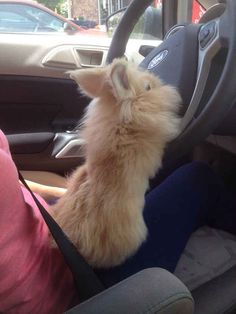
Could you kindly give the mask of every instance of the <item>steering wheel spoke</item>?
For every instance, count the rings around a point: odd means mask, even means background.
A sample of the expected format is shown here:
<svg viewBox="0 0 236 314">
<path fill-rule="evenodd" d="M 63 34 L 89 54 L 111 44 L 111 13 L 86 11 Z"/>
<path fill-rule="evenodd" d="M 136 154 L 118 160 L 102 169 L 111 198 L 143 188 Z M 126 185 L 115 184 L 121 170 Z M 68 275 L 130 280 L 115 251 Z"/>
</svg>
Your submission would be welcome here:
<svg viewBox="0 0 236 314">
<path fill-rule="evenodd" d="M 182 119 L 181 126 L 182 131 L 187 127 L 192 120 L 199 107 L 200 103 L 207 81 L 211 65 L 212 65 L 212 61 L 215 56 L 220 50 L 222 46 L 219 29 L 220 19 L 215 20 L 210 22 L 202 26 L 199 32 L 198 39 L 198 57 L 197 76 L 196 83 L 192 97 L 189 105 Z"/>
<path fill-rule="evenodd" d="M 228 48 L 232 43 L 232 37 L 234 33 L 235 35 L 235 23 L 232 23 L 233 21 L 235 22 L 235 18 L 236 14 L 235 9 L 236 11 L 236 5 L 235 1 L 230 0 L 227 0 L 228 4 L 226 6 L 224 13 L 218 19 L 218 35 L 222 46 Z M 232 5 L 230 2 L 232 1 Z"/>
</svg>

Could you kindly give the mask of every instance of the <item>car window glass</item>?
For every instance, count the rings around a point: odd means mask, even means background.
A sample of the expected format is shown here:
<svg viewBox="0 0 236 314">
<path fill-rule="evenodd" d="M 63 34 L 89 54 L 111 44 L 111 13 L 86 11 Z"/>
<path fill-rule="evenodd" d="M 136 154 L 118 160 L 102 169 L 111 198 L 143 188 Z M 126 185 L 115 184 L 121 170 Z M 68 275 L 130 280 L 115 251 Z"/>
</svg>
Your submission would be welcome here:
<svg viewBox="0 0 236 314">
<path fill-rule="evenodd" d="M 0 32 L 40 32 L 47 31 L 51 32 L 55 31 L 59 31 L 64 32 L 64 22 L 57 18 L 40 9 L 33 7 L 29 5 L 16 4 L 6 4 L 2 3 L 4 4 L 0 4 Z"/>
<path fill-rule="evenodd" d="M 130 37 L 132 39 L 153 40 L 162 39 L 162 1 L 154 1 L 152 5 L 148 7 L 144 13 L 136 24 L 132 33 Z M 109 36 L 112 36 L 117 26 L 125 11 L 125 9 L 121 9 L 108 17 L 107 22 L 107 28 Z"/>
</svg>

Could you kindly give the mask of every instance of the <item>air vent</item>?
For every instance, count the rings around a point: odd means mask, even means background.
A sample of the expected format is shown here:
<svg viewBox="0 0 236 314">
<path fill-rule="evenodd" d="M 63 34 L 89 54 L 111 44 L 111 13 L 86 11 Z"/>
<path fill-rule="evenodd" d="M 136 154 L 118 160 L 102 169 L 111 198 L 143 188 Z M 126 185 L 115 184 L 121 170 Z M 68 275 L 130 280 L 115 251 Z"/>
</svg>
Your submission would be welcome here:
<svg viewBox="0 0 236 314">
<path fill-rule="evenodd" d="M 79 59 L 81 66 L 89 67 L 96 66 L 100 66 L 102 65 L 103 57 L 103 51 L 82 50 L 77 49 L 76 50 L 76 51 L 79 57 Z"/>
</svg>

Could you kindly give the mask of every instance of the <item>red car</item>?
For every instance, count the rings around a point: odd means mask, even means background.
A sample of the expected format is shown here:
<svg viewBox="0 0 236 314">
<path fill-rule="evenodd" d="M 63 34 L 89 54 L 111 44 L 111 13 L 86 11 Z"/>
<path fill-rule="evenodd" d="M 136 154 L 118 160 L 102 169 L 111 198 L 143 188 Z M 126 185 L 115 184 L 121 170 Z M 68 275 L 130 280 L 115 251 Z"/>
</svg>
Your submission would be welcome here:
<svg viewBox="0 0 236 314">
<path fill-rule="evenodd" d="M 8 1 L 0 0 L 0 31 L 1 33 L 5 32 L 9 33 L 10 32 L 16 33 L 21 32 L 58 32 L 77 33 L 84 30 L 81 27 L 63 17 L 42 5 L 41 5 L 36 2 L 32 1 L 16 0 Z"/>
</svg>

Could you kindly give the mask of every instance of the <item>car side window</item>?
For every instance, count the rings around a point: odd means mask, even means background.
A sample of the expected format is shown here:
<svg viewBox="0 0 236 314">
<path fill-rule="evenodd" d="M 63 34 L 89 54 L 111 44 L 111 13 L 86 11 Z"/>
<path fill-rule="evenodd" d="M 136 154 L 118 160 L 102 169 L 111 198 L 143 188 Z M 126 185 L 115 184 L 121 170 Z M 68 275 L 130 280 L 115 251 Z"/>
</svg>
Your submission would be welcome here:
<svg viewBox="0 0 236 314">
<path fill-rule="evenodd" d="M 147 8 L 142 16 L 139 20 L 135 27 L 131 36 L 133 38 L 135 38 L 140 39 L 138 38 L 149 40 L 162 39 L 162 8 L 161 4 L 157 5 L 153 4 Z"/>
<path fill-rule="evenodd" d="M 130 38 L 136 39 L 149 40 L 162 40 L 162 1 L 154 1 L 153 4 L 148 7 L 135 26 Z M 111 37 L 113 35 L 114 31 L 118 24 L 125 11 L 125 7 L 108 17 L 106 23 L 108 33 Z"/>
<path fill-rule="evenodd" d="M 5 32 L 43 32 L 47 31 L 50 32 L 59 31 L 64 32 L 64 22 L 49 14 L 47 12 L 29 5 L 18 4 L 16 3 L 12 4 L 8 4 L 2 3 L 0 6 L 0 32 L 4 33 Z"/>
</svg>

